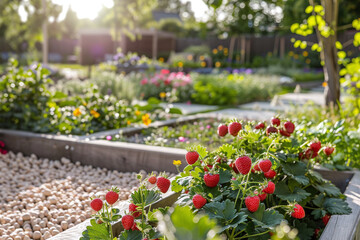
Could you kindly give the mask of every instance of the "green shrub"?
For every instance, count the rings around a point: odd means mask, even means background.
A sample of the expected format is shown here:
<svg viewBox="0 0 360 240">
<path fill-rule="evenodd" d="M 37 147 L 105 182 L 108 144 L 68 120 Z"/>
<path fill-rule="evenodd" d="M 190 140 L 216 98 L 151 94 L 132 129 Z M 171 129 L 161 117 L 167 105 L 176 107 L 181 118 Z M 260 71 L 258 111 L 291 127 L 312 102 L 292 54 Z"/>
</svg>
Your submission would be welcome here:
<svg viewBox="0 0 360 240">
<path fill-rule="evenodd" d="M 201 104 L 218 105 L 229 105 L 240 104 L 248 102 L 266 100 L 272 97 L 276 92 L 280 90 L 279 87 L 278 78 L 274 76 L 248 75 L 244 75 L 232 74 L 228 75 L 224 74 L 214 75 L 201 75 L 193 74 L 194 84 L 194 92 L 192 95 L 192 102 Z"/>
</svg>

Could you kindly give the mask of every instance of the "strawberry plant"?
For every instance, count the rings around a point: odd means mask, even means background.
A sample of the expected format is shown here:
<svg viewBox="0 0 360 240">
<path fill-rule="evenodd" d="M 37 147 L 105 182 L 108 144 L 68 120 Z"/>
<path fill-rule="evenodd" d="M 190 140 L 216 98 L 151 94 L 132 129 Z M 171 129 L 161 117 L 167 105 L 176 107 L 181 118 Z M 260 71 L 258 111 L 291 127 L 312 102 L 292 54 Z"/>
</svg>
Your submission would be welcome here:
<svg viewBox="0 0 360 240">
<path fill-rule="evenodd" d="M 318 159 L 329 157 L 324 151 L 328 147 L 318 139 L 307 139 L 303 142 L 291 136 L 295 128 L 295 124 L 289 121 L 282 121 L 278 118 L 274 118 L 269 126 L 260 128 L 259 124 L 249 123 L 243 126 L 241 130 L 236 129 L 232 143 L 223 145 L 210 153 L 202 146 L 194 147 L 199 156 L 198 160 L 185 167 L 172 183 L 172 191 L 183 193 L 175 204 L 191 206 L 195 212 L 207 214 L 211 219 L 215 219 L 220 227 L 218 234 L 225 235 L 229 239 L 268 239 L 276 226 L 285 220 L 293 227 L 298 229 L 300 239 L 312 239 L 315 229 L 320 229 L 325 226 L 322 221 L 322 217 L 337 214 L 349 214 L 351 210 L 345 201 L 345 196 L 332 184 L 315 171 L 313 167 Z M 219 182 L 209 185 L 208 180 L 209 176 L 219 176 Z"/>
<path fill-rule="evenodd" d="M 129 209 L 120 217 L 124 230 L 118 239 L 178 239 L 215 239 L 219 236 L 228 239 L 269 239 L 271 235 L 280 236 L 288 236 L 283 234 L 285 224 L 297 229 L 299 239 L 317 239 L 332 215 L 349 214 L 351 210 L 345 200 L 345 196 L 330 182 L 322 178 L 320 174 L 314 171 L 314 165 L 318 159 L 332 154 L 327 145 L 319 139 L 308 139 L 303 142 L 292 136 L 295 125 L 279 118 L 268 126 L 261 127 L 251 122 L 244 124 L 237 121 L 232 121 L 242 125 L 241 130 L 237 126 L 232 142 L 224 144 L 214 151 L 208 152 L 206 148 L 200 145 L 190 147 L 185 157 L 188 165 L 171 181 L 171 190 L 180 194 L 173 209 L 151 209 L 151 205 L 161 198 L 161 193 L 169 192 L 170 182 L 164 175 L 156 177 L 152 175 L 142 181 L 139 189 L 132 194 Z M 103 223 L 93 226 L 94 220 L 84 235 L 92 233 Z M 93 209 L 107 209 L 108 203 L 95 203 Z M 208 235 L 198 235 L 201 227 L 200 223 L 202 218 L 206 225 L 203 229 L 203 233 Z M 95 219 L 107 222 L 108 217 L 97 214 Z M 215 238 L 209 238 L 209 228 L 211 226 Z M 102 225 L 103 231 L 112 231 L 106 225 Z M 183 216 L 176 218 L 173 214 L 183 212 Z M 195 215 L 198 220 L 198 225 L 192 220 Z M 269 133 L 268 128 L 276 129 Z M 188 236 L 184 237 L 186 228 Z M 295 239 L 296 232 L 293 237 L 288 239 Z M 114 202 L 112 196 L 110 202 Z M 225 124 L 230 128 L 230 124 Z"/>
</svg>

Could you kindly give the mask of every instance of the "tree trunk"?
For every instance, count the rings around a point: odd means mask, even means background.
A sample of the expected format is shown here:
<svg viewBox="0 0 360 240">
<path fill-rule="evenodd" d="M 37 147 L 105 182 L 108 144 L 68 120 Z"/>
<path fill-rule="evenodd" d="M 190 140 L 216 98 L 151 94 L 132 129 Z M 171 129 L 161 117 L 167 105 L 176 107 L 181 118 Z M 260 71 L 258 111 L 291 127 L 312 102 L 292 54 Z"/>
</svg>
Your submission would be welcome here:
<svg viewBox="0 0 360 240">
<path fill-rule="evenodd" d="M 322 53 L 321 55 L 324 62 L 324 72 L 325 82 L 327 83 L 324 91 L 325 95 L 325 102 L 327 106 L 331 105 L 336 107 L 340 102 L 340 92 L 339 69 L 337 53 L 336 45 L 337 37 L 337 28 L 338 6 L 338 0 L 322 0 L 322 5 L 325 10 L 325 20 L 327 24 L 331 27 L 334 32 L 335 33 L 326 38 L 322 36 L 320 36 L 322 44 Z"/>
</svg>

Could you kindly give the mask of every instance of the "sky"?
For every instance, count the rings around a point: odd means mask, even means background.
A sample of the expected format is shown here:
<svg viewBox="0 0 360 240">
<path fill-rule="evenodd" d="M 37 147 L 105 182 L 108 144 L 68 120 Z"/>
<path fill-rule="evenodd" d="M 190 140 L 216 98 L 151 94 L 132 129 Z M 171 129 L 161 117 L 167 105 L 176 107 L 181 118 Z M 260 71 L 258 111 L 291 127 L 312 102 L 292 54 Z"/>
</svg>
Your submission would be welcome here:
<svg viewBox="0 0 360 240">
<path fill-rule="evenodd" d="M 51 0 L 55 3 L 63 6 L 63 11 L 60 16 L 60 21 L 65 17 L 67 10 L 70 6 L 77 14 L 78 18 L 84 18 L 95 19 L 99 11 L 101 10 L 102 6 L 108 7 L 108 8 L 113 6 L 113 0 L 100 0 L 102 1 L 96 0 Z M 206 17 L 206 13 L 208 9 L 207 5 L 201 0 L 180 0 L 184 2 L 188 1 L 191 2 L 192 9 L 197 19 L 202 20 Z"/>
</svg>

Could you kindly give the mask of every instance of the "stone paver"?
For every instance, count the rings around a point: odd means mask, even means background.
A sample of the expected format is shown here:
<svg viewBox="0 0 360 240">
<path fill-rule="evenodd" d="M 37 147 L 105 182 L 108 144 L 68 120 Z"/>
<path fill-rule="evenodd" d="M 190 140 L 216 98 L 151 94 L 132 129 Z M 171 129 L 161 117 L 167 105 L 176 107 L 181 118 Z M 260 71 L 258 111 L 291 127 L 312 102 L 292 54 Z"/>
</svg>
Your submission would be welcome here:
<svg viewBox="0 0 360 240">
<path fill-rule="evenodd" d="M 283 111 L 287 111 L 291 109 L 292 107 L 291 105 L 285 104 L 281 102 L 274 103 L 268 102 L 252 102 L 250 103 L 244 104 L 237 106 L 241 109 L 247 110 L 262 111 L 276 111 L 274 112 Z"/>
<path fill-rule="evenodd" d="M 310 101 L 317 105 L 324 105 L 325 103 L 324 94 L 321 92 L 312 92 L 308 93 L 290 93 L 282 95 L 279 96 L 279 100 L 283 103 L 285 104 L 302 105 Z"/>
<path fill-rule="evenodd" d="M 263 121 L 268 120 L 275 115 L 276 115 L 276 112 L 272 111 L 261 111 L 243 110 L 235 108 L 230 108 L 232 109 L 225 109 L 213 112 L 211 114 L 224 117 L 231 118 L 236 118 L 246 120 L 254 120 Z"/>
</svg>

